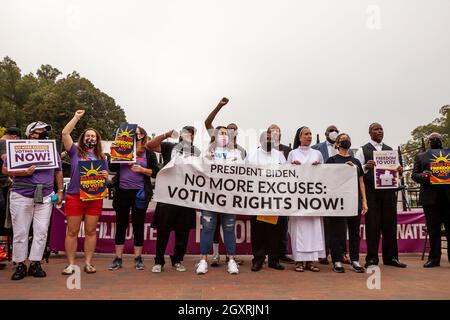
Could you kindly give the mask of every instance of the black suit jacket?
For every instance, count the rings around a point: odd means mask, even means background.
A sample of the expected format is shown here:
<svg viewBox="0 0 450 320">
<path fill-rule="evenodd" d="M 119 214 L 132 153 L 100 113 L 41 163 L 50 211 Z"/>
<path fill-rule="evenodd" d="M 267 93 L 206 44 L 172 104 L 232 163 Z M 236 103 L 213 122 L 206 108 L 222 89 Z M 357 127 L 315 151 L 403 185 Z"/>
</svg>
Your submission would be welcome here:
<svg viewBox="0 0 450 320">
<path fill-rule="evenodd" d="M 430 170 L 429 157 L 428 152 L 424 152 L 419 154 L 415 157 L 414 166 L 412 175 L 412 179 L 416 182 L 420 184 L 420 188 L 419 201 L 422 206 L 428 206 L 436 204 L 437 199 L 439 191 L 444 190 L 448 200 L 450 201 L 450 185 L 433 185 L 430 183 L 429 178 L 423 178 L 422 173 L 426 170 Z"/>
</svg>

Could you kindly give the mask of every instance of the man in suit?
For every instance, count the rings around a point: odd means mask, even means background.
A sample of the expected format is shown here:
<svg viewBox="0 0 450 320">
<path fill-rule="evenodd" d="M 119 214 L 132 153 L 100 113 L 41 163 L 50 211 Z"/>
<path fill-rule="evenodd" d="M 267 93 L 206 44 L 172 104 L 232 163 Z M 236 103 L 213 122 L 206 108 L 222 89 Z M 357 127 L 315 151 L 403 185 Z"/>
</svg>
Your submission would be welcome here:
<svg viewBox="0 0 450 320">
<path fill-rule="evenodd" d="M 356 154 L 356 158 L 360 161 L 363 166 L 364 174 L 364 181 L 366 188 L 366 192 L 368 207 L 368 211 L 365 216 L 366 222 L 366 233 L 367 251 L 365 268 L 379 264 L 378 250 L 381 235 L 382 237 L 382 250 L 383 264 L 396 267 L 405 268 L 406 264 L 399 262 L 398 257 L 397 234 L 397 198 L 395 189 L 375 189 L 374 178 L 374 171 L 375 163 L 373 155 L 373 151 L 392 150 L 392 148 L 383 143 L 384 134 L 383 127 L 378 123 L 372 123 L 369 127 L 370 142 L 360 148 Z M 401 166 L 396 169 L 402 174 L 403 170 Z"/>
<path fill-rule="evenodd" d="M 417 155 L 414 162 L 414 166 L 412 176 L 413 180 L 420 184 L 420 190 L 419 201 L 423 208 L 425 214 L 430 244 L 430 250 L 427 261 L 424 265 L 425 268 L 440 267 L 441 251 L 441 227 L 443 223 L 446 233 L 447 243 L 449 242 L 450 234 L 450 184 L 434 185 L 430 183 L 430 178 L 431 174 L 430 167 L 431 153 L 424 152 Z M 442 140 L 442 136 L 438 133 L 433 133 L 428 137 L 429 141 L 430 149 L 443 149 Z M 450 261 L 450 251 L 447 251 L 449 263 Z"/>
<path fill-rule="evenodd" d="M 279 216 L 279 222 L 281 225 L 281 231 L 282 233 L 280 245 L 280 261 L 284 263 L 293 264 L 294 260 L 288 257 L 288 216 Z M 279 126 L 275 124 L 271 124 L 266 132 L 271 136 L 271 141 L 273 141 L 273 148 L 283 153 L 284 157 L 287 159 L 289 153 L 292 149 L 288 146 L 281 144 L 281 130 Z"/>
<path fill-rule="evenodd" d="M 312 146 L 312 148 L 317 150 L 320 151 L 323 157 L 324 161 L 324 164 L 328 159 L 328 158 L 333 156 L 337 154 L 337 151 L 334 146 L 337 137 L 339 133 L 339 131 L 335 125 L 331 125 L 326 128 L 325 135 L 326 139 L 325 141 Z"/>
</svg>

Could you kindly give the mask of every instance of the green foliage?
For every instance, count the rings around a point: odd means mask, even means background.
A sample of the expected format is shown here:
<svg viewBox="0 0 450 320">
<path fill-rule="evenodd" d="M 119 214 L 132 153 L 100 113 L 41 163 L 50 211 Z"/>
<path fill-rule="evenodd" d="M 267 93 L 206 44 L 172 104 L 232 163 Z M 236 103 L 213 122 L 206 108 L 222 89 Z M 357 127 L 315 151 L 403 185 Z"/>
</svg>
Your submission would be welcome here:
<svg viewBox="0 0 450 320">
<path fill-rule="evenodd" d="M 0 126 L 6 127 L 15 126 L 20 128 L 24 132 L 29 123 L 39 120 L 51 124 L 53 129 L 49 136 L 54 139 L 60 140 L 61 131 L 74 114 L 77 109 L 85 109 L 86 113 L 73 133 L 74 141 L 85 128 L 90 127 L 97 129 L 105 140 L 113 139 L 115 131 L 121 122 L 126 122 L 124 110 L 109 96 L 97 88 L 87 79 L 82 77 L 75 71 L 65 77 L 57 79 L 62 75 L 59 70 L 47 64 L 40 67 L 35 75 L 31 73 L 22 76 L 21 71 L 15 62 L 7 56 L 0 63 Z"/>
<path fill-rule="evenodd" d="M 413 165 L 415 156 L 429 147 L 427 139 L 428 135 L 434 132 L 442 134 L 444 148 L 450 148 L 450 105 L 444 105 L 439 109 L 440 116 L 432 121 L 431 123 L 417 127 L 411 133 L 412 137 L 403 145 L 401 147 L 403 153 L 404 167 L 408 169 L 411 169 Z M 410 172 L 406 171 L 406 175 L 407 185 L 414 185 L 410 178 Z"/>
</svg>

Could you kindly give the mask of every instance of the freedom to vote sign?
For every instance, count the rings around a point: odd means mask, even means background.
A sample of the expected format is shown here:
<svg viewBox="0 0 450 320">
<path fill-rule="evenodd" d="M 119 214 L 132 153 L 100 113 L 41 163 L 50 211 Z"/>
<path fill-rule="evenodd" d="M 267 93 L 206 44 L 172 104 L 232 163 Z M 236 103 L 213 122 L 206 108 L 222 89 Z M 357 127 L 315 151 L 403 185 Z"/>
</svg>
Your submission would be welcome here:
<svg viewBox="0 0 450 320">
<path fill-rule="evenodd" d="M 296 165 L 257 165 L 210 162 L 204 159 L 196 157 L 177 157 L 159 172 L 156 180 L 155 201 L 200 209 L 226 213 L 250 215 L 321 216 L 353 216 L 357 214 L 358 206 L 357 168 L 346 164 Z"/>
<path fill-rule="evenodd" d="M 58 168 L 57 155 L 57 150 L 55 140 L 6 140 L 7 151 L 7 167 L 8 171 L 16 171 L 23 170 L 33 165 L 36 165 L 36 170 Z"/>
</svg>

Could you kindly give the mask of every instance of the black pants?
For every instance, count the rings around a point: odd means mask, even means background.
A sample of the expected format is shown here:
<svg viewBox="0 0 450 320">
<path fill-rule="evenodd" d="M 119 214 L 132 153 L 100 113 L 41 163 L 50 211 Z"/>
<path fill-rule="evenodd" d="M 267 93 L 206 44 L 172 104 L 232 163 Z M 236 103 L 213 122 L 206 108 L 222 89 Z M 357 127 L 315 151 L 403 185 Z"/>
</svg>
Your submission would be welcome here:
<svg viewBox="0 0 450 320">
<path fill-rule="evenodd" d="M 376 190 L 371 188 L 367 188 L 367 201 L 369 209 L 365 216 L 366 222 L 366 232 L 367 252 L 366 261 L 379 262 L 378 251 L 380 239 L 382 235 L 382 252 L 383 262 L 387 263 L 394 259 L 398 259 L 397 232 L 397 209 L 396 192 L 391 190 Z"/>
<path fill-rule="evenodd" d="M 433 261 L 440 262 L 441 256 L 441 227 L 443 223 L 446 233 L 447 244 L 449 243 L 450 235 L 450 214 L 449 201 L 448 201 L 445 193 L 441 192 L 438 196 L 437 202 L 435 205 L 427 206 L 423 206 L 425 215 L 429 238 L 430 248 L 428 259 Z M 450 251 L 447 249 L 448 259 L 450 263 Z"/>
<path fill-rule="evenodd" d="M 348 228 L 349 242 L 350 261 L 359 261 L 360 243 L 360 227 L 361 215 L 346 217 L 328 217 L 329 224 L 330 228 L 329 231 L 331 254 L 333 263 L 341 261 L 343 256 L 346 252 L 346 248 L 347 230 Z"/>
<path fill-rule="evenodd" d="M 6 217 L 6 209 L 7 199 L 8 187 L 0 187 L 0 230 L 3 230 Z"/>
<path fill-rule="evenodd" d="M 187 247 L 189 238 L 190 229 L 183 230 L 175 230 L 175 237 L 174 253 L 171 257 L 172 266 L 183 261 L 184 256 L 186 252 Z M 164 266 L 165 262 L 164 256 L 166 249 L 170 236 L 171 230 L 163 228 L 159 228 L 157 231 L 157 238 L 156 249 L 155 264 L 159 264 Z"/>
<path fill-rule="evenodd" d="M 280 249 L 279 247 L 280 253 L 280 257 L 285 257 L 288 253 L 288 217 L 286 216 L 279 216 L 278 220 L 279 219 L 278 223 L 280 223 L 281 232 L 280 241 Z"/>
<path fill-rule="evenodd" d="M 144 238 L 144 226 L 146 211 L 145 209 L 137 209 L 135 206 L 136 193 L 140 190 L 131 190 L 119 189 L 121 190 L 115 193 L 114 205 L 113 205 L 116 212 L 116 226 L 115 245 L 123 245 L 125 242 L 125 237 L 129 222 L 129 216 L 131 210 L 131 215 L 134 240 L 134 246 L 140 247 L 143 246 Z"/>
<path fill-rule="evenodd" d="M 265 259 L 266 254 L 268 255 L 269 263 L 275 263 L 279 261 L 280 255 L 280 243 L 282 236 L 282 224 L 279 216 L 277 224 L 271 224 L 266 222 L 258 221 L 256 216 L 251 216 L 251 237 L 252 249 L 254 257 L 253 262 L 256 263 L 263 263 Z"/>
</svg>

